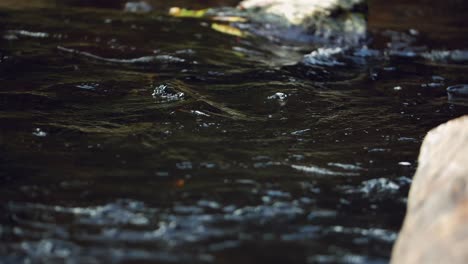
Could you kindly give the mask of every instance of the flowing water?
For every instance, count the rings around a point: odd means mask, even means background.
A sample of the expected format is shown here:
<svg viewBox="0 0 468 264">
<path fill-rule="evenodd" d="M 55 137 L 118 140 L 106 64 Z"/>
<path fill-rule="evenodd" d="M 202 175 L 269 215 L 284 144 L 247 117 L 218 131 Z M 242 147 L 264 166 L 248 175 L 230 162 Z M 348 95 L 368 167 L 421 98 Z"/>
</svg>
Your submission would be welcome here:
<svg viewBox="0 0 468 264">
<path fill-rule="evenodd" d="M 211 30 L 208 21 L 168 17 L 165 12 L 172 2 L 152 1 L 155 11 L 143 14 L 123 13 L 121 3 L 82 1 L 33 1 L 28 4 L 5 1 L 0 11 L 0 263 L 386 263 L 403 219 L 407 194 L 422 139 L 430 128 L 468 112 L 466 100 L 447 96 L 447 86 L 468 83 L 468 41 L 465 23 L 466 4 L 452 0 L 442 8 L 421 0 L 411 5 L 399 0 L 391 5 L 380 1 L 371 1 L 368 44 L 357 47 L 287 46 L 260 38 L 238 38 Z M 193 6 L 190 1 L 178 1 L 176 5 Z"/>
</svg>

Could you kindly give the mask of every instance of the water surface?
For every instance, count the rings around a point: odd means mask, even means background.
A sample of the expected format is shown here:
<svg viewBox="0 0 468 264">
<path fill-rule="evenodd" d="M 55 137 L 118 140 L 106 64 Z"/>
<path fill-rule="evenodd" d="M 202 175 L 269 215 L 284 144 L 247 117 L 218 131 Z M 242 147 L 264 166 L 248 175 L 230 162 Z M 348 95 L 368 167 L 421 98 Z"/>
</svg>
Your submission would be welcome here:
<svg viewBox="0 0 468 264">
<path fill-rule="evenodd" d="M 145 263 L 386 263 L 404 215 L 407 193 L 416 165 L 418 150 L 426 131 L 446 121 L 468 113 L 467 104 L 448 100 L 446 88 L 451 85 L 467 83 L 467 41 L 463 16 L 453 11 L 467 9 L 460 3 L 447 11 L 420 1 L 412 5 L 396 2 L 392 9 L 381 1 L 372 2 L 370 13 L 370 40 L 364 45 L 350 48 L 315 45 L 287 46 L 256 37 L 242 39 L 212 31 L 206 21 L 172 18 L 165 15 L 170 3 L 153 2 L 156 11 L 146 14 L 122 13 L 122 4 L 94 3 L 71 1 L 35 1 L 34 8 L 23 8 L 20 1 L 18 5 L 0 8 L 0 236 L 0 262 L 5 263 Z M 418 24 L 425 15 L 436 15 L 434 21 Z M 201 7 L 181 0 L 178 5 Z"/>
</svg>

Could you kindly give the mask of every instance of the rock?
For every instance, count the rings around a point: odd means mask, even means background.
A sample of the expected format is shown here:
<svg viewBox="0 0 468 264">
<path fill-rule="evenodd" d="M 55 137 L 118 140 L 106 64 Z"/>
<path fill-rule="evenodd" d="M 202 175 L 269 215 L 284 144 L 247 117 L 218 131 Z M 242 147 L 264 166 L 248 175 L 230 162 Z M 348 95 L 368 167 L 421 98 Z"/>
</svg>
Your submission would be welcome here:
<svg viewBox="0 0 468 264">
<path fill-rule="evenodd" d="M 460 85 L 456 85 L 448 87 L 447 90 L 448 98 L 449 102 L 456 104 L 468 105 L 468 85 L 466 84 L 458 84 Z"/>
<path fill-rule="evenodd" d="M 317 17 L 321 15 L 330 16 L 334 11 L 339 10 L 349 11 L 353 9 L 357 6 L 366 2 L 362 0 L 291 0 L 287 1 L 283 0 L 245 0 L 238 4 L 239 9 L 251 10 L 255 9 L 270 14 L 285 18 L 290 24 L 297 25 L 302 25 L 313 17 Z"/>
<path fill-rule="evenodd" d="M 468 85 L 466 84 L 462 84 L 460 85 L 456 85 L 448 87 L 447 90 L 448 94 L 453 96 L 468 97 Z"/>
<path fill-rule="evenodd" d="M 419 157 L 419 165 L 413 180 L 409 195 L 407 212 L 401 232 L 393 249 L 391 263 L 397 264 L 442 263 L 448 263 L 455 264 L 468 263 L 468 207 L 468 115 L 450 121 L 430 131 L 427 135 L 422 145 Z"/>
<path fill-rule="evenodd" d="M 249 16 L 249 20 L 255 23 L 266 27 L 264 28 L 260 27 L 256 29 L 256 34 L 263 35 L 273 34 L 280 38 L 291 39 L 296 38 L 306 40 L 313 40 L 318 38 L 328 40 L 332 39 L 338 42 L 352 43 L 357 42 L 365 37 L 367 28 L 366 21 L 367 6 L 365 0 L 257 0 L 244 0 L 238 6 L 238 8 L 253 14 Z M 308 33 L 312 33 L 311 37 L 307 38 L 303 34 L 301 35 L 294 32 Z"/>
<path fill-rule="evenodd" d="M 366 35 L 366 17 L 367 9 L 366 0 L 244 0 L 235 8 L 224 7 L 193 11 L 179 8 L 172 8 L 169 13 L 174 16 L 185 17 L 209 17 L 218 22 L 230 22 L 229 25 L 257 36 L 262 36 L 273 40 L 301 42 L 314 42 L 322 40 L 339 44 L 351 44 L 361 41 Z"/>
</svg>

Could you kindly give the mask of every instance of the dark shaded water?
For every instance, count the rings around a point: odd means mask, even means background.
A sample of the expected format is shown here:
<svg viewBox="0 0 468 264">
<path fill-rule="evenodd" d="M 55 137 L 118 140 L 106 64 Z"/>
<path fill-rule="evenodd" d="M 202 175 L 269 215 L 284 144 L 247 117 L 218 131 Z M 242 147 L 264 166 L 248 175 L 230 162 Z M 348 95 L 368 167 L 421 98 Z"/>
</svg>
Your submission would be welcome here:
<svg viewBox="0 0 468 264">
<path fill-rule="evenodd" d="M 383 3 L 373 2 L 370 19 L 372 39 L 367 48 L 324 48 L 303 60 L 303 55 L 320 47 L 289 47 L 254 38 L 240 39 L 213 31 L 202 21 L 166 17 L 163 11 L 169 4 L 159 3 L 156 12 L 148 14 L 128 14 L 112 8 L 92 8 L 92 3 L 79 8 L 71 1 L 60 8 L 0 10 L 0 218 L 0 263 L 94 263 L 107 262 L 132 263 L 386 263 L 404 215 L 405 199 L 416 165 L 418 149 L 425 134 L 432 127 L 468 112 L 467 104 L 447 100 L 446 88 L 450 85 L 468 83 L 466 37 L 463 17 L 450 10 L 434 21 L 441 31 L 427 22 L 419 26 L 408 19 L 437 11 L 437 6 L 428 10 L 397 3 L 391 11 Z"/>
</svg>

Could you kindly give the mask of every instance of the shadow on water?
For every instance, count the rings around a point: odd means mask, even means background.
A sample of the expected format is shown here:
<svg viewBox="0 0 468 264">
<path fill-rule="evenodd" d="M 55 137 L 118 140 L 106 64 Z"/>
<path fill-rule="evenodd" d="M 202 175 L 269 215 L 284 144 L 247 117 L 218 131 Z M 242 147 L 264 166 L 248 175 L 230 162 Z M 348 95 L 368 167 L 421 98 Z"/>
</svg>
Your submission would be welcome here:
<svg viewBox="0 0 468 264">
<path fill-rule="evenodd" d="M 468 113 L 466 104 L 448 101 L 446 87 L 467 82 L 466 34 L 454 33 L 465 21 L 452 10 L 437 15 L 438 28 L 412 21 L 435 11 L 421 1 L 411 5 L 399 0 L 391 9 L 382 1 L 371 1 L 370 31 L 372 40 L 368 46 L 347 48 L 285 46 L 256 38 L 241 39 L 212 31 L 203 21 L 165 16 L 167 4 L 155 3 L 156 11 L 146 14 L 121 13 L 122 3 L 109 5 L 106 1 L 98 2 L 99 8 L 84 1 L 32 1 L 44 9 L 1 8 L 0 13 L 0 143 L 0 263 L 59 262 L 96 263 L 104 261 L 127 263 L 155 262 L 162 263 L 386 263 L 403 218 L 408 188 L 415 169 L 419 145 L 429 129 L 452 118 Z"/>
</svg>

